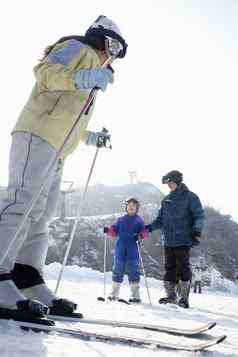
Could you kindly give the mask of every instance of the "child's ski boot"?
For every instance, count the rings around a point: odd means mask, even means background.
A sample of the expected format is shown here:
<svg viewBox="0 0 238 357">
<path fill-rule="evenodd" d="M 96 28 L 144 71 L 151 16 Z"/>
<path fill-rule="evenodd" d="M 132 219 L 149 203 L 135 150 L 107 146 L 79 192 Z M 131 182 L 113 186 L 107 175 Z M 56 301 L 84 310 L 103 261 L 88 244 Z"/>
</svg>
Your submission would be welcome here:
<svg viewBox="0 0 238 357">
<path fill-rule="evenodd" d="M 117 282 L 114 282 L 113 280 L 112 285 L 112 290 L 109 296 L 108 295 L 108 300 L 111 301 L 118 301 L 119 297 L 120 288 L 121 284 Z"/>
<path fill-rule="evenodd" d="M 131 297 L 129 299 L 129 303 L 133 303 L 138 304 L 142 302 L 140 296 L 140 290 L 139 290 L 140 288 L 139 283 L 130 283 L 131 293 Z"/>
</svg>

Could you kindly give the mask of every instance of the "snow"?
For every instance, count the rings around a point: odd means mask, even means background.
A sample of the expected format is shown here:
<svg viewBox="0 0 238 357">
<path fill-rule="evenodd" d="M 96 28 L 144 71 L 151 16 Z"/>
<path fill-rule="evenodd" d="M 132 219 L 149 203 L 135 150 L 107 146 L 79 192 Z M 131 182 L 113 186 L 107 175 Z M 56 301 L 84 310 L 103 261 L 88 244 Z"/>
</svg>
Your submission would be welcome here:
<svg viewBox="0 0 238 357">
<path fill-rule="evenodd" d="M 77 301 L 80 311 L 84 312 L 85 317 L 115 319 L 127 321 L 158 324 L 165 324 L 170 326 L 193 327 L 215 320 L 218 325 L 208 333 L 214 336 L 227 334 L 229 338 L 223 343 L 205 352 L 194 353 L 181 351 L 177 352 L 160 349 L 131 347 L 115 344 L 109 344 L 93 341 L 87 342 L 72 338 L 55 334 L 37 334 L 33 332 L 25 332 L 18 329 L 14 326 L 14 322 L 1 322 L 0 327 L 0 357 L 73 357 L 77 356 L 90 357 L 142 357 L 155 356 L 170 357 L 174 356 L 181 357 L 199 356 L 214 357 L 238 357 L 238 309 L 236 287 L 230 284 L 230 293 L 213 289 L 206 289 L 202 295 L 191 294 L 191 309 L 183 310 L 175 306 L 159 306 L 157 301 L 163 290 L 161 282 L 154 279 L 148 279 L 153 304 L 152 308 L 147 302 L 146 290 L 142 282 L 142 298 L 145 303 L 140 306 L 130 306 L 118 303 L 107 303 L 97 302 L 97 297 L 103 295 L 103 274 L 87 268 L 80 268 L 76 265 L 66 267 L 63 279 L 60 288 L 59 295 Z M 146 331 L 136 331 L 122 328 L 82 325 L 82 329 L 100 332 L 112 332 L 116 334 L 126 334 L 141 337 L 155 338 L 178 342 L 195 341 L 195 337 L 191 339 Z M 45 276 L 50 287 L 54 289 L 61 264 L 55 263 L 45 267 Z M 129 290 L 126 280 L 121 290 L 121 297 L 128 298 Z M 107 293 L 109 293 L 110 287 L 111 274 L 107 272 Z M 60 323 L 60 326 L 73 327 L 73 323 Z"/>
<path fill-rule="evenodd" d="M 214 288 L 212 289 L 221 290 L 227 291 L 231 293 L 237 293 L 238 295 L 238 286 L 234 284 L 234 282 L 224 278 L 219 271 L 218 271 L 214 268 L 212 268 L 209 272 L 209 273 L 211 280 L 211 286 Z"/>
</svg>

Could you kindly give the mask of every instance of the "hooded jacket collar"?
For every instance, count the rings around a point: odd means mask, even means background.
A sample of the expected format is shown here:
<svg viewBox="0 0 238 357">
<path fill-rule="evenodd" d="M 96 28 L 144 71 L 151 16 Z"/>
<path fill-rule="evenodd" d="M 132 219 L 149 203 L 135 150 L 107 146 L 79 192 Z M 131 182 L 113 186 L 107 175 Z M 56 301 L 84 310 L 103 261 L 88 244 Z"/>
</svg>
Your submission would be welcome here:
<svg viewBox="0 0 238 357">
<path fill-rule="evenodd" d="M 171 200 L 172 199 L 176 197 L 182 193 L 184 192 L 188 192 L 189 190 L 187 186 L 183 183 L 181 183 L 177 188 L 175 191 L 171 192 L 168 196 Z"/>
</svg>

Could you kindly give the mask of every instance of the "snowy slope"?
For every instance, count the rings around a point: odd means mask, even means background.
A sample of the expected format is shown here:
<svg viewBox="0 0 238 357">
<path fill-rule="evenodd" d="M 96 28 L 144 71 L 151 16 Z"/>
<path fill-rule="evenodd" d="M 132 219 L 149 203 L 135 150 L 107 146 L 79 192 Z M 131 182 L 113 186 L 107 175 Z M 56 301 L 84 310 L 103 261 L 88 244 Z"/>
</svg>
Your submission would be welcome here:
<svg viewBox="0 0 238 357">
<path fill-rule="evenodd" d="M 66 269 L 60 289 L 60 295 L 73 299 L 79 304 L 79 310 L 83 312 L 85 316 L 92 317 L 158 324 L 186 327 L 195 326 L 200 322 L 208 322 L 215 319 L 219 325 L 210 334 L 215 335 L 226 334 L 230 336 L 226 342 L 206 352 L 201 352 L 196 354 L 188 352 L 179 352 L 131 347 L 114 344 L 107 344 L 99 342 L 86 342 L 71 338 L 54 335 L 37 334 L 32 332 L 24 332 L 15 328 L 12 323 L 0 324 L 0 357 L 64 357 L 132 357 L 164 356 L 181 356 L 185 357 L 194 356 L 234 357 L 238 356 L 238 295 L 218 292 L 219 291 L 207 291 L 202 295 L 191 295 L 191 302 L 192 308 L 188 310 L 182 310 L 176 307 L 158 306 L 157 301 L 162 292 L 162 283 L 151 278 L 149 281 L 153 303 L 153 308 L 146 303 L 141 306 L 129 306 L 118 303 L 101 303 L 96 300 L 97 296 L 101 295 L 103 290 L 103 274 L 91 270 L 69 265 Z M 122 333 L 144 337 L 161 338 L 171 341 L 186 341 L 187 338 L 149 332 L 128 330 L 121 328 L 113 328 L 96 326 L 82 325 L 81 328 L 88 330 L 118 333 Z M 45 271 L 50 287 L 54 288 L 60 265 L 56 263 L 46 267 Z M 125 281 L 122 291 L 121 296 L 127 298 L 129 293 L 128 285 Z M 142 292 L 143 301 L 147 302 L 146 291 L 143 287 Z M 110 288 L 110 274 L 107 274 L 108 292 Z M 61 322 L 61 326 L 67 325 Z"/>
</svg>

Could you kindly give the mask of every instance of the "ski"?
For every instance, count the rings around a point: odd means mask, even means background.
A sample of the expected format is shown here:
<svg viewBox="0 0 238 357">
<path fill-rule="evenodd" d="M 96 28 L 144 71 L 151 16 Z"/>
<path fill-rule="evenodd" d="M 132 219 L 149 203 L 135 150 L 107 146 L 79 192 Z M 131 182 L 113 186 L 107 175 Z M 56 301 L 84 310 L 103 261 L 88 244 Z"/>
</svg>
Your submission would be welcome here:
<svg viewBox="0 0 238 357">
<path fill-rule="evenodd" d="M 0 321 L 3 320 L 12 320 L 20 322 L 27 322 L 34 323 L 38 325 L 43 325 L 54 326 L 55 324 L 55 322 L 45 317 L 32 317 L 32 313 L 30 313 L 26 311 L 17 310 L 5 308 L 0 308 Z"/>
<path fill-rule="evenodd" d="M 109 343 L 115 343 L 124 344 L 132 346 L 147 346 L 175 350 L 193 351 L 194 352 L 201 351 L 216 345 L 220 343 L 226 339 L 226 336 L 224 335 L 210 339 L 209 341 L 183 344 L 177 343 L 172 343 L 162 340 L 157 340 L 133 337 L 131 336 L 117 335 L 93 332 L 89 332 L 79 329 L 75 329 L 63 328 L 56 326 L 46 326 L 38 324 L 27 322 L 13 321 L 17 326 L 25 330 L 31 330 L 35 332 L 45 332 L 49 333 L 51 332 L 56 333 L 60 335 L 65 335 L 77 338 L 82 340 L 93 341 L 97 341 Z"/>
<path fill-rule="evenodd" d="M 129 304 L 131 303 L 126 300 L 122 298 L 119 298 L 115 300 L 106 299 L 103 297 L 99 297 L 98 296 L 97 301 L 104 302 L 118 302 L 123 303 L 129 305 L 131 305 Z"/>
<path fill-rule="evenodd" d="M 79 322 L 83 324 L 91 324 L 107 326 L 129 328 L 134 329 L 147 330 L 157 332 L 162 332 L 176 335 L 187 336 L 195 336 L 203 333 L 210 330 L 216 326 L 216 322 L 211 322 L 207 324 L 201 325 L 195 328 L 187 329 L 178 328 L 161 325 L 156 325 L 135 323 L 119 321 L 100 319 L 96 319 L 78 318 L 77 313 L 73 313 L 71 317 L 69 316 L 49 315 L 48 317 L 52 320 L 70 322 Z"/>
</svg>

